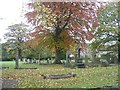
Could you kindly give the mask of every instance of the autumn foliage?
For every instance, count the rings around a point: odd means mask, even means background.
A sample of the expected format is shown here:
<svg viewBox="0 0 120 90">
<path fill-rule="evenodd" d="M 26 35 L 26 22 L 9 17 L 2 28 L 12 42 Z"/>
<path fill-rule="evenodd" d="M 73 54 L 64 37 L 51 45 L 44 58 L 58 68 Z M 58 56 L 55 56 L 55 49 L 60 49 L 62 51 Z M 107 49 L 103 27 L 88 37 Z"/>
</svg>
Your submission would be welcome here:
<svg viewBox="0 0 120 90">
<path fill-rule="evenodd" d="M 97 27 L 99 22 L 97 21 L 97 17 L 101 8 L 101 4 L 97 2 L 40 2 L 39 0 L 28 4 L 31 9 L 31 11 L 25 14 L 28 20 L 29 24 L 30 22 L 34 27 L 35 25 L 35 32 L 30 34 L 35 38 L 32 40 L 39 43 L 33 43 L 34 45 L 40 43 L 46 44 L 44 45 L 47 47 L 54 48 L 54 49 L 56 53 L 56 63 L 60 63 L 60 51 L 69 48 L 78 41 L 80 42 L 82 48 L 85 48 L 86 44 L 86 40 L 91 40 L 93 37 L 94 36 L 91 31 L 92 29 Z M 75 39 L 79 36 L 79 40 Z"/>
</svg>

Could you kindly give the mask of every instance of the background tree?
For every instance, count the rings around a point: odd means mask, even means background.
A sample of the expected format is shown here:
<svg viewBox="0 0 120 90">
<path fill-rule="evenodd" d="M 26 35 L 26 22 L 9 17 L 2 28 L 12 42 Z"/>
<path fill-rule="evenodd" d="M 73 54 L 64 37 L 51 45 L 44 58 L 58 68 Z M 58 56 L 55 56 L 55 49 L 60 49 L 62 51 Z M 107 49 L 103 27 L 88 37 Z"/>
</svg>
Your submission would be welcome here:
<svg viewBox="0 0 120 90">
<path fill-rule="evenodd" d="M 61 63 L 61 55 L 63 51 L 67 51 L 65 50 L 74 44 L 75 44 L 76 34 L 79 35 L 80 39 L 79 38 L 82 49 L 85 47 L 85 40 L 91 40 L 93 36 L 91 32 L 91 30 L 92 28 L 97 26 L 98 25 L 97 21 L 98 11 L 100 10 L 101 4 L 99 4 L 96 2 L 73 2 L 75 3 L 67 2 L 46 2 L 34 1 L 36 2 L 29 3 L 30 8 L 32 8 L 32 11 L 28 12 L 26 15 L 27 18 L 29 23 L 32 23 L 35 28 L 35 32 L 31 35 L 35 37 L 34 38 L 35 43 L 34 44 L 42 43 L 47 47 L 52 48 L 55 52 L 55 63 L 57 64 Z"/>
<path fill-rule="evenodd" d="M 1 61 L 8 60 L 8 57 L 10 60 L 9 54 L 8 56 L 8 51 L 7 47 L 6 49 L 7 45 L 6 43 L 2 43 L 1 46 L 1 54 L 2 52 L 1 56 L 2 55 L 1 59 L 3 60 Z"/>
<path fill-rule="evenodd" d="M 118 30 L 118 43 L 119 41 L 118 46 L 118 62 L 120 66 L 120 30 Z M 118 29 L 120 29 L 120 2 L 118 2 L 118 20 L 119 18 L 118 23 Z"/>
<path fill-rule="evenodd" d="M 118 4 L 113 2 L 110 2 L 112 3 L 107 4 L 100 14 L 99 16 L 100 26 L 98 27 L 99 28 L 93 31 L 95 34 L 95 39 L 92 43 L 91 46 L 92 49 L 97 49 L 98 51 L 100 50 L 107 51 L 106 55 L 102 55 L 107 57 L 102 57 L 104 58 L 109 58 L 107 59 L 113 58 L 110 60 L 112 60 L 116 61 L 117 59 L 116 57 L 118 49 L 118 42 L 119 44 L 118 37 Z"/>
<path fill-rule="evenodd" d="M 6 40 L 7 38 L 7 47 L 9 50 L 9 51 L 13 50 L 11 51 L 15 51 L 15 53 L 13 52 L 16 56 L 16 68 L 19 68 L 18 61 L 18 59 L 22 59 L 22 48 L 24 45 L 24 41 L 28 38 L 29 38 L 28 32 L 29 34 L 29 32 L 27 28 L 27 25 L 26 25 L 22 23 L 18 24 L 15 24 L 8 27 L 8 31 L 9 30 L 4 36 Z"/>
<path fill-rule="evenodd" d="M 2 47 L 1 42 L 1 38 L 0 40 L 0 60 L 2 57 L 2 48 L 1 50 Z"/>
<path fill-rule="evenodd" d="M 31 58 L 29 57 L 35 58 L 41 60 L 41 59 L 52 58 L 53 57 L 52 53 L 53 53 L 50 49 L 46 48 L 42 45 L 29 46 L 32 45 L 30 44 L 34 42 L 28 41 L 27 41 L 26 43 L 27 47 L 24 49 L 23 54 L 24 52 L 24 57 L 26 57 Z"/>
</svg>

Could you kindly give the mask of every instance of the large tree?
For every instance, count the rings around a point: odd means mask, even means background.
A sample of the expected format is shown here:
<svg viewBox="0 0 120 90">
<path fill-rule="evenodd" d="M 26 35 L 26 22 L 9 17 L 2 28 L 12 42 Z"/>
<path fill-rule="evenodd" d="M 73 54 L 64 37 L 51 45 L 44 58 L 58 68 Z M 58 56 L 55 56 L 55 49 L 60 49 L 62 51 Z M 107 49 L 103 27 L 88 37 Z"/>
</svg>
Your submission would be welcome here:
<svg viewBox="0 0 120 90">
<path fill-rule="evenodd" d="M 118 39 L 118 4 L 116 3 L 110 2 L 112 3 L 107 4 L 106 6 L 102 11 L 99 16 L 100 25 L 99 25 L 98 29 L 93 31 L 95 34 L 95 41 L 91 44 L 93 44 L 93 48 L 99 48 L 115 50 L 116 49 L 117 51 Z"/>
<path fill-rule="evenodd" d="M 107 55 L 111 55 L 111 57 L 115 56 L 116 57 L 118 49 L 119 39 L 119 35 L 118 20 L 118 3 L 113 2 L 109 2 L 111 3 L 108 3 L 102 11 L 99 16 L 100 25 L 99 25 L 98 29 L 97 29 L 93 31 L 95 34 L 95 40 L 92 42 L 91 47 L 93 49 L 101 50 L 104 51 L 108 51 L 108 53 L 106 54 L 106 58 L 109 58 L 110 60 L 110 57 L 107 57 Z M 116 61 L 115 59 L 114 61 Z"/>
<path fill-rule="evenodd" d="M 12 50 L 13 52 L 16 56 L 16 68 L 19 68 L 18 60 L 21 59 L 22 59 L 22 49 L 24 45 L 25 39 L 26 41 L 29 37 L 29 33 L 28 35 L 29 31 L 27 28 L 27 25 L 26 25 L 22 23 L 18 24 L 16 24 L 9 26 L 8 26 L 7 30 L 8 30 L 7 34 L 6 32 L 4 36 L 5 38 L 6 40 L 7 38 L 7 43 L 6 41 L 7 47 L 6 48 L 10 51 Z M 12 52 L 8 52 L 10 53 Z"/>
<path fill-rule="evenodd" d="M 118 46 L 118 62 L 120 66 L 120 2 L 118 2 L 118 19 L 119 17 L 118 22 L 118 30 L 119 28 L 118 33 L 118 43 L 119 41 Z"/>
<path fill-rule="evenodd" d="M 34 27 L 35 25 L 35 32 L 31 34 L 34 36 L 34 40 L 36 44 L 41 43 L 45 44 L 47 48 L 48 47 L 51 48 L 55 51 L 56 55 L 55 62 L 57 64 L 61 63 L 60 58 L 61 60 L 61 53 L 68 48 L 74 44 L 75 42 L 76 37 L 79 37 L 81 47 L 84 47 L 85 45 L 85 40 L 91 40 L 93 36 L 91 32 L 91 30 L 94 26 L 94 29 L 98 24 L 97 19 L 98 13 L 100 10 L 101 4 L 97 2 L 40 2 L 40 0 L 38 0 L 28 4 L 32 10 L 26 14 L 26 16 L 28 20 L 28 22 L 33 24 Z"/>
</svg>

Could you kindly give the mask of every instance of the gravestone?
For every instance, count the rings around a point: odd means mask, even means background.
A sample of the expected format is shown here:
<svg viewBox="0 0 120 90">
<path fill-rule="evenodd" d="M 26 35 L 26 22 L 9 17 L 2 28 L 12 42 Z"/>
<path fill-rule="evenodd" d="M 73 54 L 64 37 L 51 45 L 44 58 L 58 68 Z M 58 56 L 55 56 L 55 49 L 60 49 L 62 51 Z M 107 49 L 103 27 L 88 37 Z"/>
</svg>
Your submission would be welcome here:
<svg viewBox="0 0 120 90">
<path fill-rule="evenodd" d="M 32 60 L 32 64 L 33 63 L 36 61 Z"/>
<path fill-rule="evenodd" d="M 47 64 L 51 63 L 48 61 L 50 61 L 49 57 L 47 60 L 46 58 Z"/>
<path fill-rule="evenodd" d="M 76 63 L 76 66 L 79 68 L 86 68 L 86 65 L 83 63 Z"/>
<path fill-rule="evenodd" d="M 102 67 L 106 67 L 110 65 L 109 64 L 108 61 L 101 61 L 101 65 Z"/>
<path fill-rule="evenodd" d="M 32 63 L 36 63 L 36 59 L 34 58 L 32 62 Z"/>
<path fill-rule="evenodd" d="M 29 63 L 32 64 L 32 59 L 29 59 Z"/>
<path fill-rule="evenodd" d="M 23 62 L 26 63 L 26 58 L 23 58 Z"/>
<path fill-rule="evenodd" d="M 27 59 L 27 63 L 31 62 L 30 61 L 30 59 Z"/>
<path fill-rule="evenodd" d="M 36 63 L 37 64 L 39 64 L 39 60 L 37 58 Z"/>
</svg>

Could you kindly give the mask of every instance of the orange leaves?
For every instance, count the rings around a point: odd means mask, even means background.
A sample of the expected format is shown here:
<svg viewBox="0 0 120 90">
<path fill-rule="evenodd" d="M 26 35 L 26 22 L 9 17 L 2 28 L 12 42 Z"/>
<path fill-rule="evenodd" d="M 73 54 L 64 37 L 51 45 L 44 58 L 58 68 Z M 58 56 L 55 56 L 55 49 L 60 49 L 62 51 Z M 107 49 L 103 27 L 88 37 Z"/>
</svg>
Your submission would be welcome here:
<svg viewBox="0 0 120 90">
<path fill-rule="evenodd" d="M 74 11 L 74 14 L 78 16 L 80 18 L 82 18 L 84 14 L 80 11 L 76 11 L 78 12 Z"/>
<path fill-rule="evenodd" d="M 41 4 L 39 4 L 36 5 L 36 6 L 32 6 L 34 5 L 34 1 L 32 5 L 32 3 L 30 4 L 29 5 L 33 7 L 33 11 L 26 14 L 27 19 L 28 17 L 28 22 L 31 22 L 36 28 L 36 33 L 35 31 L 32 35 L 36 37 L 37 38 L 39 37 L 40 42 L 44 40 L 43 37 L 46 37 L 46 39 L 54 40 L 53 39 L 49 39 L 53 37 L 53 34 L 55 34 L 58 27 L 60 31 L 61 30 L 62 30 L 59 35 L 61 35 L 57 37 L 60 37 L 61 41 L 58 42 L 63 43 L 60 45 L 64 45 L 63 44 L 66 46 L 70 44 L 72 43 L 70 42 L 74 42 L 73 37 L 74 35 L 75 37 L 74 32 L 79 33 L 81 38 L 81 46 L 85 46 L 85 40 L 91 40 L 94 36 L 91 31 L 92 29 L 97 27 L 98 26 L 97 15 L 100 6 L 101 5 L 96 2 L 41 2 Z M 40 12 L 39 8 L 42 4 L 41 9 L 42 8 Z M 39 2 L 38 0 L 37 2 Z M 38 41 L 37 39 L 36 41 Z M 51 44 L 50 42 L 49 44 Z M 43 23 L 45 24 L 42 24 Z"/>
<path fill-rule="evenodd" d="M 79 3 L 75 2 L 71 3 L 70 3 L 69 7 L 72 12 L 74 11 L 78 11 L 80 6 Z"/>
<path fill-rule="evenodd" d="M 92 20 L 92 17 L 89 15 L 88 15 L 86 17 L 88 20 Z"/>
<path fill-rule="evenodd" d="M 35 25 L 34 23 L 36 22 L 35 19 L 38 13 L 35 11 L 31 11 L 33 12 L 29 12 L 24 15 L 27 17 L 28 21 L 28 23 L 31 23 Z"/>
<path fill-rule="evenodd" d="M 70 19 L 68 20 L 67 21 L 68 23 L 70 20 L 74 20 L 78 19 L 80 21 L 79 24 L 84 24 L 83 21 L 87 21 L 85 22 L 93 24 L 90 22 L 94 21 L 92 22 L 98 22 L 96 21 L 95 21 L 97 10 L 94 6 L 97 6 L 97 4 L 89 2 L 71 2 L 73 3 L 69 2 L 67 3 L 65 2 L 42 2 L 43 5 L 47 8 L 51 9 L 52 11 L 51 13 L 58 15 L 53 17 L 57 18 L 55 17 L 59 18 L 58 21 L 56 19 L 56 23 L 57 22 L 63 22 L 58 24 L 63 25 L 66 21 L 66 19 L 67 15 L 68 17 L 71 11 Z M 39 13 L 38 13 L 34 10 L 33 12 L 30 12 L 25 15 L 28 17 L 28 21 L 34 23 L 32 24 L 37 24 L 35 23 L 38 19 L 37 18 L 39 17 L 38 14 L 41 14 L 38 10 Z M 49 19 L 51 15 L 49 15 L 49 13 L 47 18 Z M 87 30 L 89 28 L 87 24 L 86 26 Z M 94 25 L 94 27 L 98 25 L 94 24 L 93 27 Z M 30 3 L 30 7 L 32 5 L 34 5 Z M 43 13 L 45 13 L 44 11 Z M 76 20 L 75 22 L 77 22 Z"/>
<path fill-rule="evenodd" d="M 87 34 L 86 39 L 88 40 L 90 40 L 95 36 L 91 33 L 93 32 L 87 31 Z"/>
<path fill-rule="evenodd" d="M 33 11 L 31 11 L 25 14 L 25 15 L 28 19 L 32 18 L 33 19 L 36 17 L 37 13 L 35 10 Z M 34 8 L 34 4 L 32 3 L 27 4 L 30 6 L 28 7 Z"/>
<path fill-rule="evenodd" d="M 93 26 L 94 28 L 98 26 L 99 24 L 98 23 L 100 22 L 97 21 L 93 23 Z"/>
<path fill-rule="evenodd" d="M 31 8 L 35 7 L 34 6 L 34 4 L 32 3 L 28 3 L 28 6 Z"/>
<path fill-rule="evenodd" d="M 39 43 L 39 38 L 34 38 L 25 42 L 32 47 L 34 47 L 38 45 L 39 44 L 38 41 Z"/>
<path fill-rule="evenodd" d="M 62 9 L 62 2 L 56 2 L 58 3 L 54 2 L 43 2 L 44 6 L 51 9 L 54 14 L 59 15 L 61 13 Z"/>
<path fill-rule="evenodd" d="M 80 33 L 83 37 L 86 37 L 83 39 L 87 40 L 91 40 L 94 36 L 91 31 L 88 30 L 86 31 L 81 30 Z"/>
<path fill-rule="evenodd" d="M 30 36 L 35 37 L 33 36 L 37 37 L 37 34 L 38 36 L 40 31 L 37 30 L 37 31 L 30 33 Z"/>
</svg>

